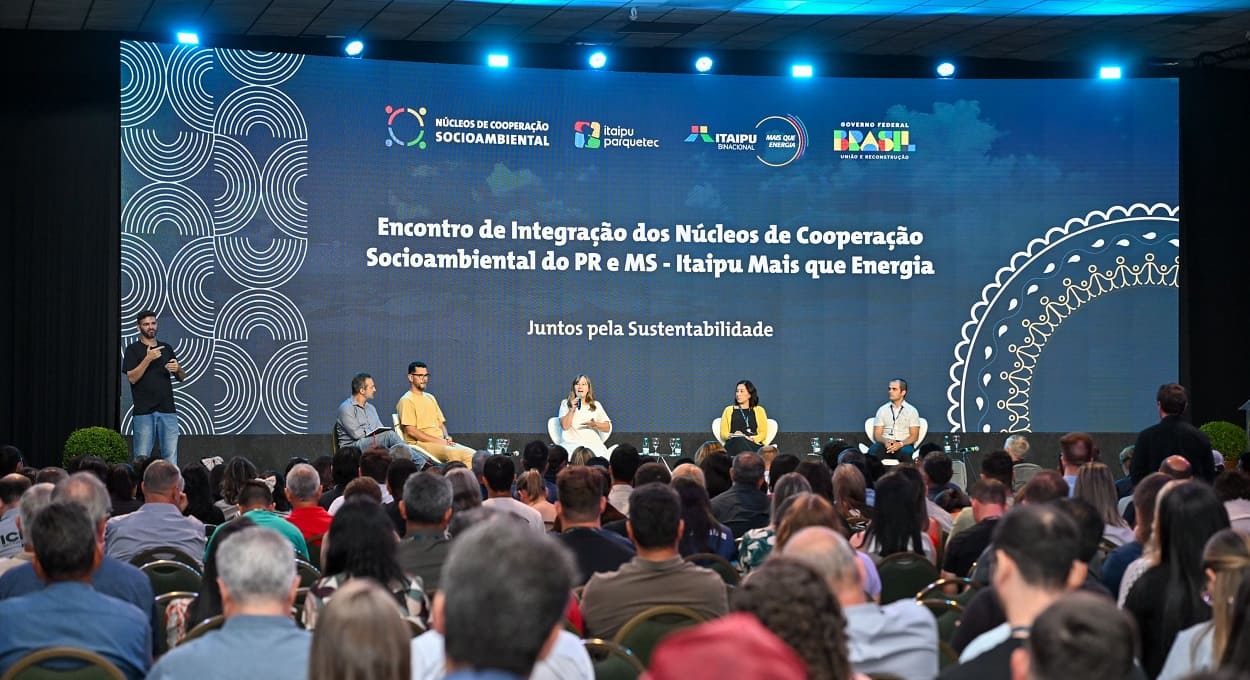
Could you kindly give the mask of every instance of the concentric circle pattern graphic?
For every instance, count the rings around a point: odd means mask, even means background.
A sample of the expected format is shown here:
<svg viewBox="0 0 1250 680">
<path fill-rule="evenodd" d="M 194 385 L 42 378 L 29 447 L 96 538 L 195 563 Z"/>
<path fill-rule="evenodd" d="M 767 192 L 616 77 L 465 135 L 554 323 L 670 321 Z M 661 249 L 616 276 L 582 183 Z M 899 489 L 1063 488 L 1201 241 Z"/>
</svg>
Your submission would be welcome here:
<svg viewBox="0 0 1250 680">
<path fill-rule="evenodd" d="M 136 340 L 133 319 L 138 310 L 151 309 L 159 314 L 161 340 L 174 345 L 188 378 L 175 386 L 175 402 L 183 435 L 309 432 L 309 401 L 299 393 L 308 375 L 308 329 L 298 305 L 282 289 L 302 268 L 308 253 L 308 205 L 299 193 L 301 180 L 309 175 L 307 126 L 301 108 L 280 87 L 300 71 L 303 56 L 123 41 L 121 48 L 122 203 L 121 244 L 121 348 Z M 131 432 L 132 412 L 128 405 L 121 426 Z"/>
<path fill-rule="evenodd" d="M 963 325 L 950 370 L 948 421 L 952 431 L 1018 432 L 1031 430 L 1030 397 L 1034 373 L 1050 339 L 1063 322 L 1080 314 L 1097 314 L 1096 300 L 1130 288 L 1178 287 L 1179 260 L 1178 207 L 1163 204 L 1116 206 L 1068 220 L 1063 226 L 1050 229 L 1013 255 L 982 290 L 980 299 L 970 308 L 970 319 Z"/>
</svg>

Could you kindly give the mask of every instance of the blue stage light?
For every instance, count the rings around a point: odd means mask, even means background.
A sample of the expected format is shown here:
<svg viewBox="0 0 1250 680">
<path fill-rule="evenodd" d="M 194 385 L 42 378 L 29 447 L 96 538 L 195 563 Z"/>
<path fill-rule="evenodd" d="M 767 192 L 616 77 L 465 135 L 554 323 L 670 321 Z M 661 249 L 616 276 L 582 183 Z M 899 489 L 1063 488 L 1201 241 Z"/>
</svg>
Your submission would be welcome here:
<svg viewBox="0 0 1250 680">
<path fill-rule="evenodd" d="M 802 63 L 798 64 L 793 64 L 791 70 L 792 77 L 801 78 L 811 78 L 813 75 L 813 66 L 810 64 L 805 64 Z"/>
<path fill-rule="evenodd" d="M 357 57 L 362 54 L 364 47 L 364 42 L 354 39 L 345 44 L 344 49 L 345 54 L 350 57 Z"/>
<path fill-rule="evenodd" d="M 694 66 L 696 70 L 701 73 L 705 73 L 710 71 L 713 65 L 713 60 L 707 56 L 701 56 L 696 59 Z"/>
<path fill-rule="evenodd" d="M 950 62 L 941 62 L 936 68 L 937 75 L 941 78 L 950 78 L 954 76 L 956 69 L 955 65 Z"/>
<path fill-rule="evenodd" d="M 1099 79 L 1118 79 L 1122 78 L 1122 68 L 1117 65 L 1102 65 L 1099 70 Z"/>
<path fill-rule="evenodd" d="M 509 65 L 509 55 L 502 53 L 490 53 L 487 58 L 487 65 L 494 68 L 507 68 Z"/>
<path fill-rule="evenodd" d="M 588 61 L 591 68 L 600 69 L 606 65 L 607 61 L 607 57 L 605 53 L 601 51 L 596 51 L 589 56 Z"/>
<path fill-rule="evenodd" d="M 181 44 L 195 45 L 199 45 L 199 38 L 197 32 L 187 31 L 177 31 L 176 36 L 177 42 Z"/>
</svg>

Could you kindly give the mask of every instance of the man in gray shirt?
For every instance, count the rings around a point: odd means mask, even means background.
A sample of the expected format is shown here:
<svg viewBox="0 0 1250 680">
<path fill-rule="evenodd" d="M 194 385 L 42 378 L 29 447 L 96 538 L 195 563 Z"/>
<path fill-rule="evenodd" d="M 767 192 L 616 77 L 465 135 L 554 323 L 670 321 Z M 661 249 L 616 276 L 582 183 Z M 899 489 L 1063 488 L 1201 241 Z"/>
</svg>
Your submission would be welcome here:
<svg viewBox="0 0 1250 680">
<path fill-rule="evenodd" d="M 351 384 L 352 395 L 338 407 L 336 434 L 339 447 L 355 446 L 363 451 L 372 447 L 384 447 L 391 450 L 391 456 L 402 455 L 410 456 L 421 468 L 431 463 L 430 459 L 408 446 L 394 429 L 383 425 L 375 407 L 368 402 L 373 399 L 377 389 L 371 374 L 359 373 L 353 377 Z"/>
<path fill-rule="evenodd" d="M 200 638 L 180 645 L 164 655 L 151 670 L 146 680 L 194 678 L 198 680 L 237 680 L 241 678 L 279 678 L 301 680 L 306 679 L 312 634 L 298 628 L 290 616 L 299 582 L 289 542 L 274 530 L 253 526 L 227 537 L 217 550 L 223 614 L 226 620 L 221 629 L 207 633 Z"/>
<path fill-rule="evenodd" d="M 129 561 L 141 552 L 153 548 L 176 548 L 200 563 L 205 552 L 206 537 L 203 522 L 193 517 L 182 516 L 182 510 L 187 503 L 183 488 L 184 483 L 179 468 L 165 460 L 156 460 L 145 469 L 142 486 L 145 502 L 138 510 L 108 520 L 105 539 L 107 556 L 123 561 Z"/>
<path fill-rule="evenodd" d="M 398 547 L 398 558 L 402 569 L 407 574 L 421 578 L 426 592 L 437 590 L 441 587 L 440 571 L 448 556 L 451 543 L 446 530 L 451 517 L 453 492 L 450 482 L 440 475 L 430 472 L 411 474 L 404 484 L 399 509 L 406 521 L 406 532 Z"/>
</svg>

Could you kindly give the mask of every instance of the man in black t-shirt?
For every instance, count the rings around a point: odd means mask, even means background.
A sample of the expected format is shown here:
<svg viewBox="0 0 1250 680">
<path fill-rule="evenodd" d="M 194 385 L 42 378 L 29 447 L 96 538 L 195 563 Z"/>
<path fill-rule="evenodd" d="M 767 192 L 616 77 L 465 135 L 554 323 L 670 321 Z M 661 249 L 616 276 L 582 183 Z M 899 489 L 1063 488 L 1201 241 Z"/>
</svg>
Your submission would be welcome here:
<svg viewBox="0 0 1250 680">
<path fill-rule="evenodd" d="M 179 432 L 171 378 L 184 379 L 185 375 L 172 346 L 156 341 L 157 323 L 155 312 L 144 310 L 135 315 L 140 339 L 126 347 L 121 367 L 131 386 L 133 406 L 132 419 L 134 458 L 151 454 L 154 442 L 159 440 L 160 456 L 177 466 L 177 442 Z"/>
<path fill-rule="evenodd" d="M 1007 487 L 997 479 L 983 478 L 975 483 L 970 491 L 972 505 L 971 512 L 976 524 L 960 532 L 950 539 L 945 554 L 942 570 L 946 578 L 968 576 L 973 564 L 990 544 L 995 526 L 1006 510 Z"/>
</svg>

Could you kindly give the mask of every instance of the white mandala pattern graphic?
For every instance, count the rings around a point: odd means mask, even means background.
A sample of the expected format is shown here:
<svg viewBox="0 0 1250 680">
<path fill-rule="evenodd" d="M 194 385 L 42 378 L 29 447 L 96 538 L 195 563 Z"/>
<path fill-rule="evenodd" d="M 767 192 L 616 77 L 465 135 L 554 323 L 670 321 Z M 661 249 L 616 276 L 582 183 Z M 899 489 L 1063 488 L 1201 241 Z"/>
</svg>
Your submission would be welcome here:
<svg viewBox="0 0 1250 680">
<path fill-rule="evenodd" d="M 308 253 L 308 205 L 297 191 L 309 171 L 307 122 L 296 103 L 279 88 L 300 70 L 303 56 L 130 42 L 121 43 L 121 109 L 123 173 L 121 259 L 122 348 L 136 340 L 132 321 L 138 310 L 151 309 L 182 334 L 160 336 L 172 344 L 189 377 L 175 386 L 175 402 L 183 434 L 232 434 L 254 432 L 306 433 L 309 429 L 309 405 L 299 392 L 308 375 L 308 329 L 300 309 L 280 288 L 301 270 Z M 129 408 L 122 418 L 123 432 L 131 432 L 132 414 Z"/>
<path fill-rule="evenodd" d="M 1061 227 L 1054 227 L 1012 256 L 981 291 L 981 299 L 970 308 L 970 320 L 964 323 L 950 370 L 948 422 L 953 431 L 1012 432 L 1031 430 L 1029 401 L 1033 374 L 1047 341 L 1059 326 L 1088 303 L 1119 290 L 1138 287 L 1177 287 L 1179 269 L 1178 208 L 1164 204 L 1117 206 L 1069 220 Z"/>
</svg>

